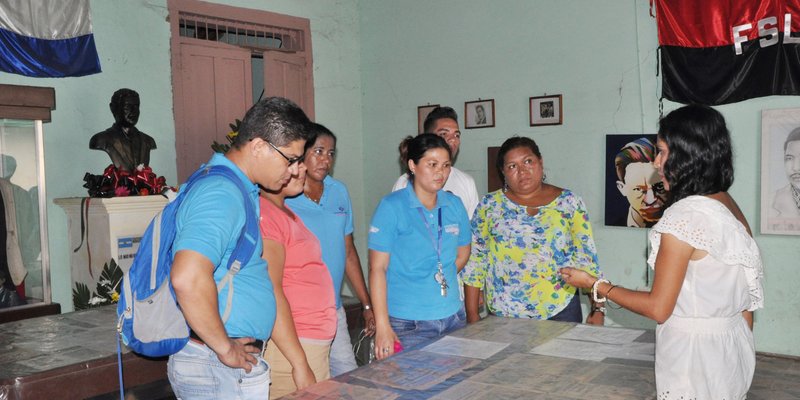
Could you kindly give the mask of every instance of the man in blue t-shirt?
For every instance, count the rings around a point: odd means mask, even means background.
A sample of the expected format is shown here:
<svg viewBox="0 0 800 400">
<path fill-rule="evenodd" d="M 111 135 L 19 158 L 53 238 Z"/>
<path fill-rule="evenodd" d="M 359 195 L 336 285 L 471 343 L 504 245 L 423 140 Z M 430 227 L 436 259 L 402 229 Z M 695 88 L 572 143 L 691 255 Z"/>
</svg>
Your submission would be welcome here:
<svg viewBox="0 0 800 400">
<path fill-rule="evenodd" d="M 168 372 L 171 385 L 177 398 L 267 398 L 269 390 L 269 368 L 261 356 L 263 344 L 270 336 L 275 319 L 275 301 L 265 261 L 261 256 L 262 246 L 260 237 L 252 258 L 218 294 L 217 285 L 227 272 L 226 266 L 245 223 L 244 201 L 252 201 L 255 211 L 259 212 L 258 185 L 275 190 L 287 183 L 291 176 L 298 174 L 298 161 L 302 160 L 304 144 L 308 137 L 310 121 L 299 107 L 287 99 L 270 97 L 254 105 L 246 114 L 230 150 L 224 154 L 214 154 L 207 165 L 224 165 L 231 169 L 250 190 L 246 200 L 236 185 L 227 178 L 215 175 L 202 179 L 187 193 L 176 218 L 177 234 L 173 245 L 174 259 L 171 277 L 177 300 L 190 327 L 192 340 L 179 352 L 169 357 Z M 226 307 L 229 289 L 234 291 L 230 305 Z M 220 316 L 229 312 L 227 320 Z"/>
</svg>

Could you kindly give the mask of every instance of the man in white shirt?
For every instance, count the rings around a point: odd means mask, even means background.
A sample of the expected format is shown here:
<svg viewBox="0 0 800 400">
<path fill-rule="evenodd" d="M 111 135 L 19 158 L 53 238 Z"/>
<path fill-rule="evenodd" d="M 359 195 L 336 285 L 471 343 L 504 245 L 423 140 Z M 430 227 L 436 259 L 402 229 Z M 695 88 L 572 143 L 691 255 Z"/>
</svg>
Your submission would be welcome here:
<svg viewBox="0 0 800 400">
<path fill-rule="evenodd" d="M 435 134 L 445 139 L 451 149 L 452 157 L 454 162 L 459 150 L 461 133 L 458 126 L 457 117 L 457 113 L 450 107 L 436 107 L 427 116 L 424 123 L 424 132 Z M 478 204 L 479 200 L 477 189 L 473 178 L 468 174 L 460 170 L 453 166 L 443 189 L 456 195 L 460 198 L 470 218 Z M 396 191 L 406 187 L 409 179 L 405 173 L 398 178 L 391 191 Z"/>
</svg>

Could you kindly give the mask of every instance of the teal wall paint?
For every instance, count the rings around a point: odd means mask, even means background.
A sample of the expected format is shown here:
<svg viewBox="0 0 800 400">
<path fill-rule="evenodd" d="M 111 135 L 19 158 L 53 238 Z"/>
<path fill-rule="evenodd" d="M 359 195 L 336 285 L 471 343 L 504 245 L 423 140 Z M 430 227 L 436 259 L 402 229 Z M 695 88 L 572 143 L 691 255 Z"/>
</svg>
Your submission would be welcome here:
<svg viewBox="0 0 800 400">
<path fill-rule="evenodd" d="M 105 153 L 88 149 L 90 135 L 110 127 L 114 120 L 107 106 L 115 89 L 126 87 L 139 91 L 141 99 L 141 116 L 137 127 L 155 138 L 158 148 L 151 153 L 151 164 L 155 172 L 166 177 L 168 184 L 176 185 L 175 138 L 171 82 L 168 13 L 166 0 L 92 0 L 93 29 L 103 73 L 78 78 L 36 79 L 0 72 L 0 83 L 10 84 L 55 87 L 57 108 L 52 112 L 52 122 L 44 125 L 51 269 L 53 300 L 60 303 L 64 312 L 72 309 L 69 256 L 74 245 L 67 241 L 67 221 L 63 210 L 51 201 L 56 198 L 86 196 L 82 179 L 85 172 L 99 174 L 110 162 Z M 217 3 L 274 12 L 311 19 L 314 66 L 316 117 L 337 133 L 342 156 L 336 166 L 336 176 L 346 182 L 352 192 L 356 209 L 362 210 L 362 165 L 358 156 L 362 151 L 361 125 L 360 56 L 357 5 L 355 1 L 245 1 L 231 0 Z"/>
<path fill-rule="evenodd" d="M 649 15 L 647 2 L 631 0 L 614 2 L 531 0 L 511 0 L 495 4 L 471 0 L 403 1 L 380 0 L 296 1 L 228 0 L 217 3 L 271 11 L 310 19 L 313 45 L 316 119 L 337 133 L 339 154 L 334 175 L 349 185 L 356 214 L 356 238 L 366 270 L 365 233 L 372 210 L 400 173 L 396 148 L 403 136 L 416 133 L 416 106 L 432 103 L 452 106 L 463 115 L 463 102 L 494 97 L 496 104 L 496 128 L 465 130 L 457 166 L 474 176 L 482 192 L 486 185 L 486 147 L 497 145 L 512 134 L 529 135 L 541 144 L 549 181 L 582 194 L 591 212 L 600 259 L 607 277 L 630 288 L 644 287 L 646 231 L 603 227 L 603 137 L 605 133 L 655 132 L 657 126 L 659 82 L 655 75 L 657 40 L 655 22 Z M 109 163 L 105 154 L 87 149 L 90 135 L 109 126 L 113 120 L 107 105 L 113 91 L 123 86 L 138 90 L 142 98 L 142 115 L 138 127 L 156 138 L 159 148 L 152 155 L 152 166 L 172 184 L 175 180 L 174 132 L 169 57 L 169 32 L 165 0 L 106 1 L 92 0 L 93 24 L 104 73 L 81 78 L 35 79 L 0 73 L 1 83 L 56 87 L 57 107 L 45 132 L 49 225 L 54 299 L 69 309 L 71 302 L 65 215 L 51 199 L 85 195 L 81 180 L 85 171 L 98 173 Z M 800 341 L 791 333 L 800 322 L 800 275 L 797 270 L 800 248 L 798 238 L 756 234 L 766 262 L 766 308 L 756 315 L 756 342 L 759 351 L 800 355 Z M 798 107 L 797 97 L 770 97 L 717 107 L 725 115 L 734 139 L 737 173 L 732 192 L 757 233 L 759 222 L 760 109 Z M 565 123 L 560 126 L 533 128 L 528 126 L 528 97 L 563 93 Z M 625 326 L 653 326 L 642 317 L 613 309 L 609 318 Z M 665 112 L 679 106 L 665 101 Z"/>
<path fill-rule="evenodd" d="M 465 101 L 495 98 L 497 125 L 493 128 L 462 130 L 462 146 L 455 166 L 473 175 L 482 193 L 486 187 L 486 147 L 500 145 L 505 138 L 517 134 L 533 137 L 541 145 L 548 181 L 578 192 L 588 204 L 602 267 L 608 279 L 630 288 L 645 288 L 646 231 L 603 226 L 605 134 L 652 132 L 657 130 L 659 78 L 655 76 L 657 39 L 655 20 L 649 16 L 648 2 L 634 1 L 599 2 L 587 0 L 564 2 L 544 0 L 491 3 L 453 0 L 415 1 L 368 0 L 360 2 L 361 25 L 364 146 L 364 190 L 368 216 L 399 174 L 396 148 L 403 136 L 416 132 L 416 106 L 433 103 L 453 106 L 462 115 Z M 800 321 L 800 297 L 795 289 L 800 282 L 797 270 L 800 251 L 799 238 L 756 234 L 766 266 L 766 308 L 757 313 L 755 333 L 758 351 L 800 355 L 800 341 L 791 333 Z M 759 225 L 760 109 L 798 107 L 797 97 L 772 97 L 717 107 L 725 115 L 735 143 L 736 182 L 731 190 L 756 233 Z M 564 125 L 532 128 L 528 126 L 528 97 L 546 94 L 564 95 Z M 609 318 L 619 325 L 651 328 L 655 323 L 623 310 L 611 310 Z M 665 101 L 665 112 L 680 106 Z"/>
</svg>

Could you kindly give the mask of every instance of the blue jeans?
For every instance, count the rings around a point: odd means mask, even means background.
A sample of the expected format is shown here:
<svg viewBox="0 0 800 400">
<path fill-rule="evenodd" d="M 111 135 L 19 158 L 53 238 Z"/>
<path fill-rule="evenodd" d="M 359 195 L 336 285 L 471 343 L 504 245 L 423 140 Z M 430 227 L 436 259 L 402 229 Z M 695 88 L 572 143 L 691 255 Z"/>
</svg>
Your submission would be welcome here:
<svg viewBox="0 0 800 400">
<path fill-rule="evenodd" d="M 258 363 L 253 366 L 250 373 L 246 373 L 244 369 L 228 367 L 221 363 L 214 352 L 204 345 L 191 341 L 179 352 L 169 357 L 168 366 L 168 377 L 174 393 L 177 398 L 182 400 L 199 399 L 268 399 L 270 382 L 269 367 L 261 355 L 256 355 Z"/>
<path fill-rule="evenodd" d="M 463 306 L 458 312 L 448 317 L 437 320 L 409 320 L 392 317 L 390 315 L 389 320 L 391 327 L 397 336 L 405 350 L 413 348 L 420 344 L 439 337 L 454 330 L 466 326 L 466 315 Z"/>
<path fill-rule="evenodd" d="M 330 375 L 333 377 L 350 371 L 358 367 L 355 358 L 347 323 L 344 307 L 337 308 L 337 327 L 336 334 L 332 343 L 330 353 Z"/>
<path fill-rule="evenodd" d="M 547 320 L 554 321 L 560 321 L 581 323 L 583 322 L 581 306 L 580 299 L 580 294 L 578 291 L 573 297 L 567 307 L 565 308 L 557 314 Z"/>
</svg>

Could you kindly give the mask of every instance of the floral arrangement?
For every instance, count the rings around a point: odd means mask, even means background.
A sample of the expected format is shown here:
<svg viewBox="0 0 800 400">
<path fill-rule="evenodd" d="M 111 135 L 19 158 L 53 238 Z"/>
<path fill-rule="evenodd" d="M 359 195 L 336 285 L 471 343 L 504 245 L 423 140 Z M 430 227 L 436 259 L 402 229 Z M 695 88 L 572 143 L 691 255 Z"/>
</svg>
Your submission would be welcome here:
<svg viewBox="0 0 800 400">
<path fill-rule="evenodd" d="M 225 154 L 229 149 L 237 136 L 241 123 L 240 119 L 236 119 L 234 124 L 229 124 L 231 130 L 226 136 L 228 143 L 226 144 L 221 144 L 216 141 L 213 141 L 211 148 L 216 152 Z"/>
<path fill-rule="evenodd" d="M 120 296 L 119 292 L 120 288 L 120 284 L 123 277 L 123 272 L 112 258 L 110 262 L 105 264 L 93 293 L 86 284 L 80 282 L 76 282 L 72 292 L 74 310 L 80 310 L 105 305 L 114 304 L 118 302 Z"/>
<path fill-rule="evenodd" d="M 164 190 L 169 189 L 163 176 L 157 176 L 149 166 L 145 166 L 141 164 L 132 172 L 117 169 L 112 163 L 104 171 L 102 175 L 94 175 L 87 172 L 84 177 L 84 187 L 88 189 L 88 193 L 90 197 L 110 197 L 141 196 L 155 194 L 161 194 Z"/>
</svg>

